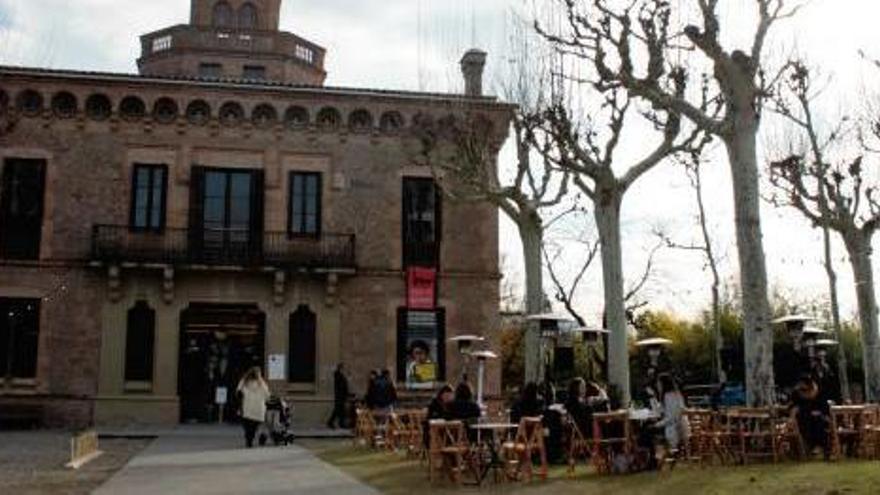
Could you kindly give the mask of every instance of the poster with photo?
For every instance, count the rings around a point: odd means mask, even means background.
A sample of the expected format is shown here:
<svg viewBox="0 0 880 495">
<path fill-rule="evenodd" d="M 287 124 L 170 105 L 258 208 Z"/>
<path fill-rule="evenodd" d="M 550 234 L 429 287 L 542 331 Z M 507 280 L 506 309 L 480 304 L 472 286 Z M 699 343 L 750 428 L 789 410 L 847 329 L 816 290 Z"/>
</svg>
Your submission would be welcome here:
<svg viewBox="0 0 880 495">
<path fill-rule="evenodd" d="M 406 388 L 413 389 L 433 389 L 436 383 L 444 379 L 445 343 L 443 323 L 444 317 L 443 311 L 424 311 L 401 309 L 399 316 L 398 349 L 398 379 L 405 383 Z"/>
</svg>

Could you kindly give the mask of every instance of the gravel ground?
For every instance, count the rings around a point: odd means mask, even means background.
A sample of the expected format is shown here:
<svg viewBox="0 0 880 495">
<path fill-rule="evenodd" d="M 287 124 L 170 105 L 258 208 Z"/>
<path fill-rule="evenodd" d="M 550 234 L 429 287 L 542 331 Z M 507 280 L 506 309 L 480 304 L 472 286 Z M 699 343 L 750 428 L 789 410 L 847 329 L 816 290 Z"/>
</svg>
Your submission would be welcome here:
<svg viewBox="0 0 880 495">
<path fill-rule="evenodd" d="M 138 439 L 108 439 L 99 441 L 100 449 L 105 453 L 78 470 L 67 469 L 63 465 L 69 461 L 69 432 L 39 431 L 37 432 L 0 432 L 0 493 L 23 495 L 48 494 L 87 494 L 100 485 L 126 464 L 133 456 L 149 445 L 150 440 Z"/>
</svg>

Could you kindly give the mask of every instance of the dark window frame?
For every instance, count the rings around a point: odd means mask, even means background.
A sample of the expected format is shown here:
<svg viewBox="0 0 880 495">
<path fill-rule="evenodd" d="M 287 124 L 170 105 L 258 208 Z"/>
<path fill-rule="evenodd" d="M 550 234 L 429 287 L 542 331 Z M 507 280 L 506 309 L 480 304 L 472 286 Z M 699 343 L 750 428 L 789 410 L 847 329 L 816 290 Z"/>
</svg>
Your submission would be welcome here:
<svg viewBox="0 0 880 495">
<path fill-rule="evenodd" d="M 0 259 L 39 260 L 41 256 L 43 231 L 46 213 L 45 199 L 46 195 L 47 173 L 48 168 L 46 159 L 36 159 L 9 157 L 4 160 L 0 180 Z M 38 205 L 31 220 L 36 220 L 39 224 L 33 225 L 27 222 L 28 218 L 16 215 L 12 210 L 13 187 L 22 183 L 13 181 L 19 167 L 23 168 L 36 167 L 36 185 L 39 189 Z M 23 241 L 29 241 L 28 245 Z"/>
<path fill-rule="evenodd" d="M 168 176 L 169 166 L 162 164 L 155 164 L 135 163 L 132 169 L 130 210 L 129 226 L 132 232 L 144 232 L 163 233 L 166 227 L 166 222 L 168 187 Z M 139 172 L 139 171 L 146 168 L 149 172 L 149 185 L 147 199 L 145 225 L 141 226 L 137 225 L 138 200 L 137 196 L 139 184 Z M 156 172 L 162 170 L 162 183 L 159 210 L 159 225 L 153 225 L 154 195 Z"/>
<path fill-rule="evenodd" d="M 211 62 L 200 62 L 198 70 L 199 72 L 199 77 L 208 78 L 223 78 L 223 64 L 219 63 Z"/>
<path fill-rule="evenodd" d="M 404 176 L 401 183 L 401 233 L 402 261 L 404 269 L 413 266 L 421 266 L 439 268 L 443 226 L 442 219 L 443 205 L 441 191 L 435 180 L 429 177 Z M 408 210 L 408 187 L 409 183 L 430 183 L 434 191 L 434 199 L 433 242 L 422 242 L 412 243 L 411 238 Z"/>
<path fill-rule="evenodd" d="M 287 213 L 288 218 L 287 227 L 288 237 L 292 239 L 297 238 L 320 238 L 322 231 L 323 174 L 321 172 L 301 171 L 290 171 L 288 177 L 288 198 Z M 294 189 L 295 178 L 299 176 L 305 179 L 312 177 L 316 178 L 316 189 L 317 193 L 316 197 L 315 214 L 316 218 L 315 223 L 315 232 L 310 232 L 306 231 L 306 208 L 308 196 L 303 193 L 300 206 L 301 218 L 295 218 L 294 213 L 294 208 L 295 204 L 299 198 L 294 197 L 295 190 Z M 295 231 L 295 219 L 303 226 L 303 231 Z"/>
<path fill-rule="evenodd" d="M 289 314 L 288 337 L 288 345 L 287 382 L 293 384 L 317 384 L 318 351 L 318 334 L 319 330 L 318 315 L 308 304 L 302 304 L 294 311 Z M 298 351 L 300 346 L 295 346 L 296 343 L 302 343 L 301 338 L 305 339 L 304 344 L 308 345 L 306 363 L 303 365 L 299 364 L 301 360 L 295 359 L 303 356 Z M 304 326 L 295 328 L 295 324 L 300 322 L 296 317 L 301 314 L 309 320 L 302 322 Z M 304 332 L 311 332 L 309 335 Z"/>
<path fill-rule="evenodd" d="M 0 297 L 0 346 L 0 379 L 35 379 L 38 373 L 39 347 L 41 315 L 41 300 L 32 298 Z M 24 357 L 30 361 L 26 366 L 28 373 L 21 374 L 15 368 L 20 367 L 24 352 L 19 348 L 22 336 L 26 334 L 35 339 L 33 346 L 33 355 Z M 33 305 L 32 311 L 34 318 L 31 326 L 23 330 L 21 326 L 22 321 L 15 321 L 13 306 L 23 306 Z"/>
<path fill-rule="evenodd" d="M 125 382 L 153 382 L 155 374 L 154 368 L 155 364 L 156 312 L 145 300 L 139 300 L 127 312 L 124 376 Z M 144 334 L 134 334 L 140 331 Z M 136 348 L 134 344 L 138 344 Z"/>
<path fill-rule="evenodd" d="M 267 79 L 267 67 L 263 65 L 244 65 L 242 69 L 242 79 L 249 80 L 262 81 Z"/>
</svg>

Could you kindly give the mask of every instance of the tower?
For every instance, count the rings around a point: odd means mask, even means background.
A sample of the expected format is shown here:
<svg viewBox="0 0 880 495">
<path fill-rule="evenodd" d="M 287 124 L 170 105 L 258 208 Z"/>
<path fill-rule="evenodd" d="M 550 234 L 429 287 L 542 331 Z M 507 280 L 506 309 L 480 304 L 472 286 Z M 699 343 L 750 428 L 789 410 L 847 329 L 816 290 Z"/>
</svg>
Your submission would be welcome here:
<svg viewBox="0 0 880 495">
<path fill-rule="evenodd" d="M 281 0 L 191 0 L 190 24 L 176 25 L 141 36 L 142 53 L 137 62 L 140 73 L 145 75 L 262 81 L 321 86 L 325 80 L 324 61 L 325 49 L 292 33 L 280 30 Z"/>
</svg>

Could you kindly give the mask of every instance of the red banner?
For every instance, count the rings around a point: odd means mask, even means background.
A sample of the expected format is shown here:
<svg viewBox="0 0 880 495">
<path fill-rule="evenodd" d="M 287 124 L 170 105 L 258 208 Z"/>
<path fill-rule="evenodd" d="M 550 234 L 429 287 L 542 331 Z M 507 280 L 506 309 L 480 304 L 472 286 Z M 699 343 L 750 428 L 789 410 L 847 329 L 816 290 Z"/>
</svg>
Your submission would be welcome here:
<svg viewBox="0 0 880 495">
<path fill-rule="evenodd" d="M 407 308 L 411 309 L 434 310 L 436 303 L 436 292 L 437 272 L 435 268 L 414 267 L 410 267 L 407 272 Z"/>
</svg>

